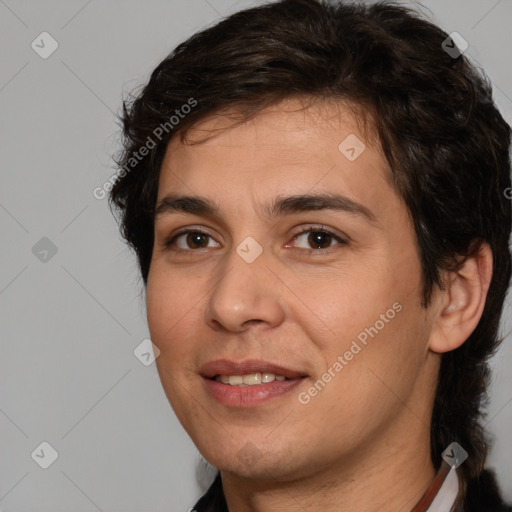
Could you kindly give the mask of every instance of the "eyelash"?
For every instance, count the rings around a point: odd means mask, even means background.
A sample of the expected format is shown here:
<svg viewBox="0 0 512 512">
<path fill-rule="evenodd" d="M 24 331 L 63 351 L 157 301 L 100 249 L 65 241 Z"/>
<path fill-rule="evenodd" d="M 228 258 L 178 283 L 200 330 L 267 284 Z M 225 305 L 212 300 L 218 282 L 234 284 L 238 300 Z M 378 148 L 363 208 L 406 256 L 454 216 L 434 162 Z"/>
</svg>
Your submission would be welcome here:
<svg viewBox="0 0 512 512">
<path fill-rule="evenodd" d="M 293 237 L 293 241 L 300 237 L 303 234 L 312 232 L 315 233 L 323 233 L 331 236 L 341 245 L 347 245 L 348 241 L 340 237 L 331 231 L 323 228 L 324 227 L 312 227 L 306 228 L 297 233 Z M 183 235 L 192 233 L 199 234 L 212 238 L 209 234 L 198 229 L 187 229 L 189 230 L 184 230 L 173 235 L 164 242 L 164 248 L 170 250 L 176 239 Z M 309 256 L 314 253 L 319 254 L 319 252 L 324 253 L 330 253 L 334 246 L 323 249 L 298 249 L 301 251 L 306 251 Z M 199 251 L 199 249 L 181 249 L 172 249 L 173 252 L 180 254 L 188 254 Z"/>
</svg>

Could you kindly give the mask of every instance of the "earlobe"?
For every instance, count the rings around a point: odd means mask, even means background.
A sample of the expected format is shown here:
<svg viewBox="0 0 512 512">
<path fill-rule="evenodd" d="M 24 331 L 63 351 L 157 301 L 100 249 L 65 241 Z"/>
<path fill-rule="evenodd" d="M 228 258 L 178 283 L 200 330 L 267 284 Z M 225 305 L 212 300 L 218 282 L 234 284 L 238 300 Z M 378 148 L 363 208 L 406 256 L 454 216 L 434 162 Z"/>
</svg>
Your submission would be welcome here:
<svg viewBox="0 0 512 512">
<path fill-rule="evenodd" d="M 491 248 L 484 241 L 476 254 L 467 258 L 458 271 L 449 273 L 446 290 L 439 293 L 438 300 L 438 310 L 432 328 L 429 344 L 430 350 L 438 353 L 442 353 L 454 350 L 462 345 L 468 338 L 477 326 L 483 312 L 492 275 L 493 265 Z"/>
</svg>

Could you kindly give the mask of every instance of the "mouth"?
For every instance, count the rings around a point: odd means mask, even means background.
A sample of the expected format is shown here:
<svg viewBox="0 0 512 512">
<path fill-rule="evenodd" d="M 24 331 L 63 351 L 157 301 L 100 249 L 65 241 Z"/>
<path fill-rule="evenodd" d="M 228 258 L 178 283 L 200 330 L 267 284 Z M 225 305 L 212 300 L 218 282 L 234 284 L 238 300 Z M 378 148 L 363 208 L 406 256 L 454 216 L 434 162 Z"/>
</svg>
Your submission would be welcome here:
<svg viewBox="0 0 512 512">
<path fill-rule="evenodd" d="M 264 372 L 262 373 L 259 372 L 242 375 L 216 375 L 210 379 L 228 385 L 241 387 L 258 385 L 270 383 L 276 381 L 288 381 L 293 380 L 282 375 L 278 375 L 268 372 Z"/>
<path fill-rule="evenodd" d="M 247 360 L 238 362 L 226 360 L 215 360 L 203 366 L 200 372 L 208 394 L 218 402 L 226 406 L 235 407 L 254 407 L 260 405 L 269 400 L 287 394 L 307 378 L 307 374 L 301 371 L 288 368 L 261 360 Z"/>
</svg>

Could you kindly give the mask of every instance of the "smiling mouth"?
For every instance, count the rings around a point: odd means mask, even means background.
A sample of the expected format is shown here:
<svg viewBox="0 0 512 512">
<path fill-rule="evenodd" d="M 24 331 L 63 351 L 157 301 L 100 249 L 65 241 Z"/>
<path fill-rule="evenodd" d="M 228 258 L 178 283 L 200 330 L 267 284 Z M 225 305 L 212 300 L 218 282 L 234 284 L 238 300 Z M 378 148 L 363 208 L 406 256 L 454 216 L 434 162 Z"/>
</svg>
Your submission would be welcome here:
<svg viewBox="0 0 512 512">
<path fill-rule="evenodd" d="M 205 364 L 200 370 L 200 375 L 203 379 L 205 390 L 209 396 L 222 405 L 232 408 L 249 408 L 261 406 L 268 401 L 272 401 L 281 397 L 290 396 L 290 392 L 302 383 L 309 376 L 303 371 L 297 370 L 269 361 L 258 359 L 233 360 L 225 359 L 218 359 Z"/>
<path fill-rule="evenodd" d="M 294 380 L 287 377 L 268 372 L 258 372 L 242 375 L 216 375 L 210 379 L 228 385 L 241 387 L 248 386 L 252 386 L 266 384 L 276 381 L 287 381 Z"/>
</svg>

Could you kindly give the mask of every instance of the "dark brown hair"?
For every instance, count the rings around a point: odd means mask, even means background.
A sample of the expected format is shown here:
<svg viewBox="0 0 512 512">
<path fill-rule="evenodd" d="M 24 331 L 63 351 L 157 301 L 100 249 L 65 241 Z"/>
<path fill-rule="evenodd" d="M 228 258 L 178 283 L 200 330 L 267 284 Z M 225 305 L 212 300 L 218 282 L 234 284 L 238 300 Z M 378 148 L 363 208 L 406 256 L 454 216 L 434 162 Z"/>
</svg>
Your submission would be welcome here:
<svg viewBox="0 0 512 512">
<path fill-rule="evenodd" d="M 146 285 L 153 247 L 153 214 L 157 196 L 160 167 L 168 141 L 177 134 L 184 141 L 188 129 L 211 114 L 236 107 L 241 119 L 249 119 L 266 107 L 293 96 L 349 101 L 371 115 L 381 147 L 392 171 L 391 180 L 410 211 L 414 224 L 423 273 L 422 305 L 428 306 L 434 285 L 442 287 L 440 270 L 457 268 L 455 255 L 466 257 L 476 252 L 482 240 L 489 244 L 493 253 L 494 272 L 482 318 L 469 339 L 458 349 L 443 355 L 431 427 L 431 454 L 434 465 L 439 468 L 442 452 L 455 440 L 470 454 L 460 469 L 465 483 L 481 477 L 489 443 L 482 423 L 489 373 L 487 361 L 499 346 L 498 327 L 511 273 L 511 261 L 508 243 L 511 229 L 511 206 L 504 193 L 510 185 L 510 129 L 493 102 L 490 80 L 464 56 L 445 51 L 448 34 L 415 10 L 392 2 L 363 3 L 325 2 L 318 0 L 283 0 L 236 13 L 187 39 L 159 64 L 141 92 L 125 101 L 122 115 L 124 148 L 116 160 L 123 171 L 108 198 L 119 214 L 122 233 L 137 255 L 142 277 Z M 193 97 L 197 104 L 157 141 L 155 130 L 167 121 Z M 151 139 L 158 143 L 135 166 L 127 167 L 134 154 Z"/>
</svg>

